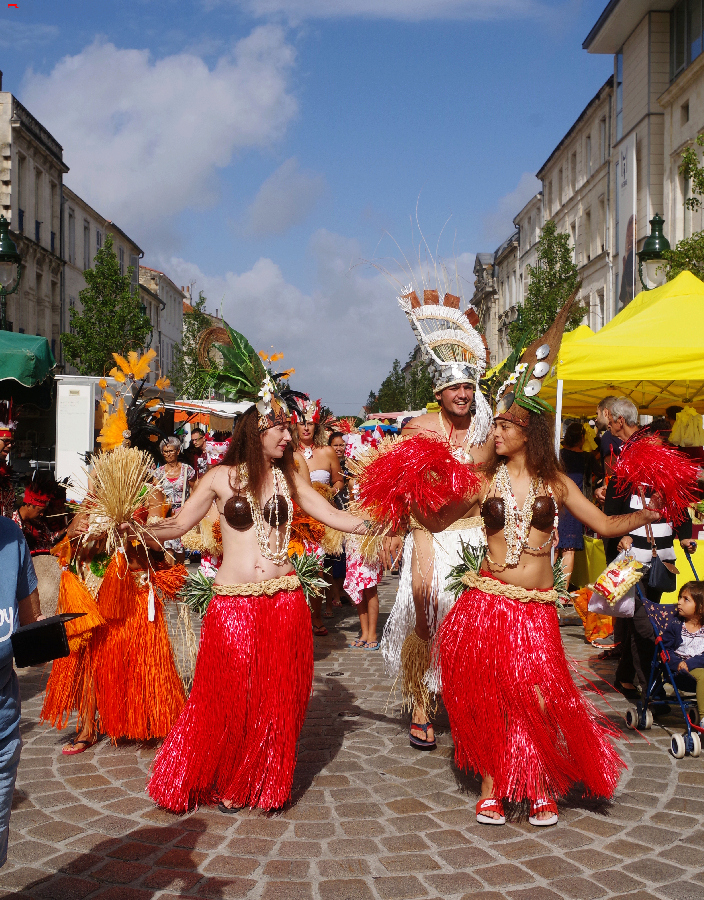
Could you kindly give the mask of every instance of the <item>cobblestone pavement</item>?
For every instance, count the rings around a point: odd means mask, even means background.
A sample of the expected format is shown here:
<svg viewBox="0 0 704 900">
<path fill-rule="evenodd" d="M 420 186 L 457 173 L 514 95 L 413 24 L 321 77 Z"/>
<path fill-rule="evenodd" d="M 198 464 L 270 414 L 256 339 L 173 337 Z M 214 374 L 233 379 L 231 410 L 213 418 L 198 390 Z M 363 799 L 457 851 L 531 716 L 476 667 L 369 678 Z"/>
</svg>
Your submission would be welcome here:
<svg viewBox="0 0 704 900">
<path fill-rule="evenodd" d="M 24 746 L 11 821 L 9 859 L 0 874 L 0 896 L 44 900 L 141 900 L 178 897 L 245 898 L 252 900 L 391 900 L 395 898 L 475 898 L 479 900 L 550 900 L 554 898 L 704 898 L 703 758 L 676 761 L 668 754 L 669 736 L 659 728 L 620 740 L 619 748 L 628 766 L 613 804 L 595 804 L 577 799 L 562 804 L 557 828 L 533 829 L 518 811 L 504 828 L 480 827 L 473 816 L 479 783 L 453 769 L 451 738 L 445 717 L 438 720 L 438 750 L 421 754 L 409 748 L 406 723 L 392 704 L 380 654 L 345 647 L 357 631 L 355 610 L 345 606 L 327 638 L 316 639 L 315 690 L 302 734 L 292 805 L 279 815 L 247 811 L 229 819 L 211 808 L 180 817 L 155 808 L 143 790 L 155 747 L 101 743 L 94 749 L 70 760 L 59 753 L 68 736 L 37 724 L 46 673 L 22 672 Z M 592 681 L 600 670 L 610 681 L 610 670 L 583 641 L 580 628 L 563 628 L 566 649 Z M 609 689 L 599 704 L 617 723 L 626 703 Z M 382 612 L 389 613 L 396 581 L 388 576 L 381 587 Z M 664 722 L 681 731 L 675 716 Z"/>
</svg>

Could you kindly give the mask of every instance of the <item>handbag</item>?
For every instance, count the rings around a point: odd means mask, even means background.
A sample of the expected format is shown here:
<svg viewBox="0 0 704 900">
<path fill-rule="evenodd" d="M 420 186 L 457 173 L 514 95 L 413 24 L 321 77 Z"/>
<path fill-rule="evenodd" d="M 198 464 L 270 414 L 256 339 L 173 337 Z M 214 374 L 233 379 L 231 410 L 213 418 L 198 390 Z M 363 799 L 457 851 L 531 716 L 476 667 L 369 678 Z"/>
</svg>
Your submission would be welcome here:
<svg viewBox="0 0 704 900">
<path fill-rule="evenodd" d="M 657 553 L 656 543 L 653 535 L 652 526 L 648 523 L 645 527 L 647 537 L 651 545 L 652 557 L 648 574 L 647 582 L 649 587 L 656 591 L 660 591 L 664 593 L 670 593 L 676 590 L 678 570 L 672 562 L 661 560 Z M 645 499 L 641 488 L 641 496 L 643 504 L 643 508 L 645 508 Z"/>
</svg>

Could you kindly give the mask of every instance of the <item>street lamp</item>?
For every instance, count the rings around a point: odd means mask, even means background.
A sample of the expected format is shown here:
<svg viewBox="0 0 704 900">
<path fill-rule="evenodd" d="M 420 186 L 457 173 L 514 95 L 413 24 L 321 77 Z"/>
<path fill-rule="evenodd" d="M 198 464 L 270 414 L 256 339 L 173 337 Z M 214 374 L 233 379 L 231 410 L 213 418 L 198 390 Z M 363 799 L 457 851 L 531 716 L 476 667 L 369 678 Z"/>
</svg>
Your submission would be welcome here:
<svg viewBox="0 0 704 900">
<path fill-rule="evenodd" d="M 666 275 L 664 268 L 666 262 L 663 256 L 664 252 L 670 250 L 669 242 L 663 233 L 664 219 L 657 212 L 650 221 L 651 232 L 645 241 L 643 247 L 637 254 L 639 261 L 639 277 L 644 290 L 651 290 L 645 279 L 654 287 L 658 287 L 665 283 Z M 643 275 L 643 267 L 645 263 L 646 279 Z"/>
<path fill-rule="evenodd" d="M 7 330 L 6 299 L 7 295 L 16 292 L 19 286 L 22 270 L 21 257 L 15 244 L 12 240 L 9 233 L 9 223 L 4 216 L 0 214 L 0 330 Z"/>
</svg>

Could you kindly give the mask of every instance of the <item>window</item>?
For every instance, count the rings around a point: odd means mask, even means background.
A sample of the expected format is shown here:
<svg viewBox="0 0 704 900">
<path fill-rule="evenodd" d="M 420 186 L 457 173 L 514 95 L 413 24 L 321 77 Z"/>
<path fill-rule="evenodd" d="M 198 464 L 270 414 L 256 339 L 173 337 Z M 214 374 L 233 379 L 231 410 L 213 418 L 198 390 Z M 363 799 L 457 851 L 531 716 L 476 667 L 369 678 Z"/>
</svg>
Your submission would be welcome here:
<svg viewBox="0 0 704 900">
<path fill-rule="evenodd" d="M 552 215 L 553 209 L 553 183 L 552 178 L 548 184 L 548 190 L 547 194 L 548 202 L 547 206 L 548 208 L 548 216 Z"/>
<path fill-rule="evenodd" d="M 704 18 L 702 0 L 679 0 L 670 13 L 670 80 L 677 78 L 684 70 L 688 66 L 701 55 L 704 48 L 703 33 Z"/>
<path fill-rule="evenodd" d="M 605 117 L 600 120 L 599 127 L 599 140 L 600 164 L 602 164 L 606 161 L 607 155 L 607 125 Z"/>
<path fill-rule="evenodd" d="M 56 183 L 52 182 L 50 188 L 50 200 L 51 204 L 50 215 L 50 248 L 52 253 L 55 253 L 55 239 L 56 235 L 55 230 L 56 226 L 57 202 L 57 187 Z"/>
<path fill-rule="evenodd" d="M 125 266 L 124 265 L 124 248 L 120 246 L 119 251 L 119 269 L 120 275 L 124 275 Z"/>
<path fill-rule="evenodd" d="M 681 105 L 680 112 L 680 121 L 681 127 L 685 125 L 689 122 L 690 112 L 690 108 L 689 101 L 687 101 Z"/>
<path fill-rule="evenodd" d="M 589 134 L 586 138 L 585 145 L 586 169 L 587 178 L 591 177 L 592 170 L 591 147 L 591 137 Z"/>
<path fill-rule="evenodd" d="M 596 291 L 596 302 L 594 311 L 595 315 L 595 326 L 593 330 L 599 330 L 604 325 L 605 307 L 605 292 L 603 288 Z"/>
<path fill-rule="evenodd" d="M 586 263 L 591 260 L 592 251 L 591 244 L 592 246 L 591 223 L 591 211 L 589 210 L 585 213 L 584 230 L 584 248 L 586 256 Z"/>
<path fill-rule="evenodd" d="M 26 161 L 24 157 L 18 154 L 17 159 L 17 185 L 18 207 L 18 233 L 24 233 L 25 188 L 24 187 Z"/>
<path fill-rule="evenodd" d="M 76 263 L 76 245 L 75 213 L 73 209 L 69 208 L 68 217 L 68 259 L 69 263 L 74 264 Z"/>
<path fill-rule="evenodd" d="M 35 181 L 34 185 L 35 189 L 34 198 L 35 228 L 35 242 L 40 244 L 41 238 L 41 228 L 42 220 L 40 217 L 42 214 L 42 174 L 39 169 L 35 169 Z"/>
<path fill-rule="evenodd" d="M 572 193 L 576 192 L 577 180 L 577 155 L 576 151 L 572 153 L 570 159 L 570 188 Z"/>
<path fill-rule="evenodd" d="M 606 224 L 605 203 L 605 199 L 602 195 L 598 201 L 598 219 L 597 223 L 599 252 L 604 252 L 606 248 Z"/>
<path fill-rule="evenodd" d="M 102 248 L 102 233 L 100 230 L 96 230 L 96 249 L 99 250 Z"/>
<path fill-rule="evenodd" d="M 88 220 L 84 220 L 83 229 L 83 267 L 84 271 L 90 267 L 91 260 L 90 245 L 90 224 Z"/>
<path fill-rule="evenodd" d="M 577 263 L 577 227 L 575 221 L 571 226 L 571 234 L 573 250 L 573 260 L 576 265 Z"/>
<path fill-rule="evenodd" d="M 616 54 L 616 88 L 615 92 L 616 102 L 616 140 L 620 140 L 623 135 L 623 50 Z"/>
<path fill-rule="evenodd" d="M 563 170 L 561 166 L 558 171 L 558 185 L 557 192 L 558 196 L 557 200 L 558 204 L 558 208 L 562 206 L 563 200 Z"/>
</svg>

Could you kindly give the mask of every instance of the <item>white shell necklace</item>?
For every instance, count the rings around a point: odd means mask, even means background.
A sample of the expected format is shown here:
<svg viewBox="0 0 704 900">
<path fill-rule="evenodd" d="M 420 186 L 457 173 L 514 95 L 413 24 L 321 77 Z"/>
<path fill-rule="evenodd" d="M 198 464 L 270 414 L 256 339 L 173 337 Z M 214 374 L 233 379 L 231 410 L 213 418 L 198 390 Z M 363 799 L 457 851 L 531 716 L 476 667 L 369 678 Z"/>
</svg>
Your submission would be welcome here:
<svg viewBox="0 0 704 900">
<path fill-rule="evenodd" d="M 471 446 L 472 440 L 474 436 L 475 426 L 475 421 L 473 416 L 461 446 L 453 445 L 446 429 L 442 414 L 442 410 L 438 410 L 438 415 L 439 423 L 444 437 L 450 446 L 450 451 L 453 457 L 462 464 L 473 464 L 474 460 L 471 453 L 467 447 Z"/>
<path fill-rule="evenodd" d="M 305 459 L 308 460 L 312 459 L 313 455 L 313 448 L 309 446 L 304 446 L 301 452 Z"/>
</svg>

